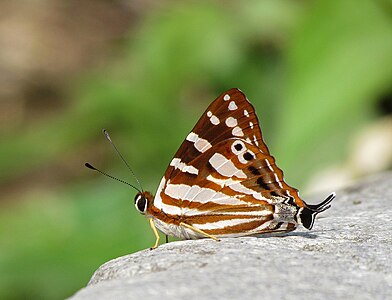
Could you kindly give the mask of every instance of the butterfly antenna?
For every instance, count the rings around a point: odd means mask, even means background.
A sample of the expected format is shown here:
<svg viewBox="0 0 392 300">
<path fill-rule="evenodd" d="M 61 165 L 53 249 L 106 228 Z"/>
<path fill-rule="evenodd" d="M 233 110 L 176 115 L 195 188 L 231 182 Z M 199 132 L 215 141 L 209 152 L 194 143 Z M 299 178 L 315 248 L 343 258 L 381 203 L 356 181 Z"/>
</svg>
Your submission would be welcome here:
<svg viewBox="0 0 392 300">
<path fill-rule="evenodd" d="M 144 191 L 141 184 L 130 166 L 129 165 L 125 159 L 119 151 L 111 139 L 108 132 L 104 129 L 103 128 L 103 133 L 108 141 L 109 141 L 112 146 L 121 159 L 125 164 L 128 168 L 133 176 L 137 182 L 141 190 Z"/>
<path fill-rule="evenodd" d="M 123 180 L 117 178 L 102 171 L 96 168 L 89 163 L 85 163 L 85 166 L 90 169 L 98 172 L 114 180 L 118 181 L 127 185 L 133 188 L 139 192 L 141 192 L 138 188 L 131 184 Z"/>
</svg>

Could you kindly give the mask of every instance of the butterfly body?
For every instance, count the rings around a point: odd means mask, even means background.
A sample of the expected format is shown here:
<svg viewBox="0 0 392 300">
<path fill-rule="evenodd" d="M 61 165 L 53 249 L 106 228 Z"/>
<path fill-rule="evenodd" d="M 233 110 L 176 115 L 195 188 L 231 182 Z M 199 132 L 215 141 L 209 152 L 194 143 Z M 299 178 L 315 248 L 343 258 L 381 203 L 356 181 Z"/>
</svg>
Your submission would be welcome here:
<svg viewBox="0 0 392 300">
<path fill-rule="evenodd" d="M 139 192 L 135 198 L 136 208 L 152 220 L 151 224 L 167 235 L 174 236 L 181 239 L 193 239 L 207 237 L 234 237 L 276 232 L 288 232 L 294 230 L 300 224 L 311 230 L 316 215 L 330 207 L 329 203 L 334 199 L 335 194 L 331 194 L 328 198 L 318 205 L 308 205 L 299 197 L 298 190 L 285 183 L 282 170 L 278 168 L 263 139 L 258 120 L 253 107 L 242 92 L 237 89 L 231 89 L 220 96 L 210 105 L 182 144 L 169 165 L 154 197 L 149 192 Z"/>
</svg>

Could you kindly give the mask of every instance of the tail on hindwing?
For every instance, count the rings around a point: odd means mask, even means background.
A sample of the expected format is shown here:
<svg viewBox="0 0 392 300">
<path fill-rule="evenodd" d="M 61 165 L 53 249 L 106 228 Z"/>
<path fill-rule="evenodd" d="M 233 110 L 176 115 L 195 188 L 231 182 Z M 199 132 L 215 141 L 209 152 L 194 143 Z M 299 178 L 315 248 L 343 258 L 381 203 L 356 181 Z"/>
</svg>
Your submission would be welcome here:
<svg viewBox="0 0 392 300">
<path fill-rule="evenodd" d="M 335 199 L 336 195 L 335 193 L 331 193 L 324 201 L 318 204 L 314 205 L 310 205 L 306 204 L 306 206 L 302 208 L 298 211 L 297 218 L 304 227 L 310 230 L 312 229 L 314 222 L 315 219 L 318 214 L 330 208 L 331 207 L 330 203 Z"/>
</svg>

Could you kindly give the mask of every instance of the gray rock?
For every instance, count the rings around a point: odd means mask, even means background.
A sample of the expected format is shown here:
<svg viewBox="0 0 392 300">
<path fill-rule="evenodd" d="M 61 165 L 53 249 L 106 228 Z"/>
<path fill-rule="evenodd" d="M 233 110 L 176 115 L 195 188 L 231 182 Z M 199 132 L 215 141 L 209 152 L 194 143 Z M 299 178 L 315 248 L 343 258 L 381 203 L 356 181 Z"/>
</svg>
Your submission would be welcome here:
<svg viewBox="0 0 392 300">
<path fill-rule="evenodd" d="M 208 239 L 173 242 L 161 245 L 155 251 L 145 250 L 109 261 L 100 267 L 92 277 L 87 287 L 77 292 L 71 299 L 212 299 L 384 299 L 392 299 L 392 173 L 384 173 L 338 192 L 332 208 L 320 215 L 312 231 L 301 229 L 282 236 L 229 238 L 218 242 Z M 322 201 L 322 196 L 313 202 Z"/>
</svg>

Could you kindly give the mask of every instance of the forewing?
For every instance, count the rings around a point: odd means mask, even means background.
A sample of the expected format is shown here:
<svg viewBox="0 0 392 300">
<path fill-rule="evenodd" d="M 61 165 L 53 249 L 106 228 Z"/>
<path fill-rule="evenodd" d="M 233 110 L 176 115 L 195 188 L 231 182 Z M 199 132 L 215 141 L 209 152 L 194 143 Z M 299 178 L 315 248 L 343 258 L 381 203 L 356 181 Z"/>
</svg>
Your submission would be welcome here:
<svg viewBox="0 0 392 300">
<path fill-rule="evenodd" d="M 174 158 L 180 158 L 183 163 L 188 163 L 196 158 L 204 152 L 220 142 L 232 138 L 239 138 L 243 139 L 259 148 L 261 152 L 269 154 L 269 151 L 263 140 L 261 131 L 259 126 L 259 122 L 252 105 L 241 91 L 237 89 L 230 89 L 221 95 L 208 107 L 192 130 L 188 135 L 176 153 Z M 169 166 L 165 174 L 168 179 L 175 176 L 177 171 Z"/>
</svg>

